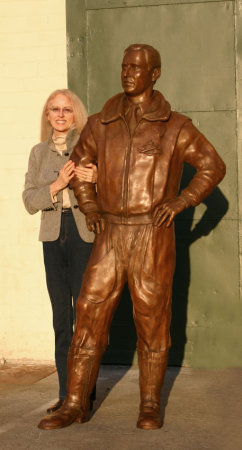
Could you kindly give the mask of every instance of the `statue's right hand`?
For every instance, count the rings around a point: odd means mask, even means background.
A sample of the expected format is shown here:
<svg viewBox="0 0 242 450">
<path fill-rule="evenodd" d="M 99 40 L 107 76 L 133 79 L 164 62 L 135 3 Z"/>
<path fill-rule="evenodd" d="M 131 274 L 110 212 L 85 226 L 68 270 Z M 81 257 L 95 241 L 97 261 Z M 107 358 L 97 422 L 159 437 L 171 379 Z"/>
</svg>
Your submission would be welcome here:
<svg viewBox="0 0 242 450">
<path fill-rule="evenodd" d="M 95 233 L 99 234 L 103 231 L 104 231 L 105 226 L 105 222 L 101 214 L 97 212 L 90 212 L 86 214 L 86 220 L 87 228 Z"/>
</svg>

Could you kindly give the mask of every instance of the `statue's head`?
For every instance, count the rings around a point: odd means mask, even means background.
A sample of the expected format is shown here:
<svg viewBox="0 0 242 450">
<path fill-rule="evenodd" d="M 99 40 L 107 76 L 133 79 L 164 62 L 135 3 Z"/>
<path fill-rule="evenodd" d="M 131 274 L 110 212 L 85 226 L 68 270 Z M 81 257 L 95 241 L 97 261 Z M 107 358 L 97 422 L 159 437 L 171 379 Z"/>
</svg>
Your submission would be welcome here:
<svg viewBox="0 0 242 450">
<path fill-rule="evenodd" d="M 152 89 L 156 81 L 160 77 L 161 69 L 161 60 L 159 52 L 156 49 L 149 45 L 143 44 L 133 44 L 125 49 L 122 65 L 121 78 L 122 84 L 124 91 L 127 95 L 134 96 L 141 94 L 148 89 Z"/>
</svg>

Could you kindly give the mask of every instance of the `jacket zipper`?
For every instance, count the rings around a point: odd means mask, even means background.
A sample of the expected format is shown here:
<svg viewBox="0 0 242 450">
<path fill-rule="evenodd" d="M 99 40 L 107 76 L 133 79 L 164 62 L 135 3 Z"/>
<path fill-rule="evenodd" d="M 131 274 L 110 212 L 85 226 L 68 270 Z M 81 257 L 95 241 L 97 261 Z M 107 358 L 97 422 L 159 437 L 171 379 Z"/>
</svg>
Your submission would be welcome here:
<svg viewBox="0 0 242 450">
<path fill-rule="evenodd" d="M 127 123 L 124 117 L 123 119 L 124 121 L 128 131 L 129 137 L 129 144 L 127 148 L 126 149 L 126 159 L 124 175 L 123 194 L 123 212 L 125 217 L 129 216 L 128 215 L 128 180 L 130 164 L 131 153 L 132 143 L 135 129 L 133 132 L 133 134 L 131 134 Z"/>
</svg>

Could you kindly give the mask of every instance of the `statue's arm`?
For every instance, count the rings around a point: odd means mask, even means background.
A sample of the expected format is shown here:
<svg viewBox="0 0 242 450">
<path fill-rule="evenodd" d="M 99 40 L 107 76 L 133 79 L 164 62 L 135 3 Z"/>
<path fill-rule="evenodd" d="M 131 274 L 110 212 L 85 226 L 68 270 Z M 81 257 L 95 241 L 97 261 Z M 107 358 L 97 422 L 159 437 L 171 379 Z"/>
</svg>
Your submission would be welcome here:
<svg viewBox="0 0 242 450">
<path fill-rule="evenodd" d="M 88 182 L 81 181 L 77 176 L 74 176 L 70 182 L 70 185 L 73 190 L 78 202 L 79 209 L 86 215 L 86 221 L 88 229 L 97 233 L 100 233 L 104 228 L 104 221 L 99 211 L 96 192 L 95 184 Z M 80 136 L 79 140 L 72 153 L 70 159 L 74 162 L 76 167 L 80 165 L 84 167 L 91 163 L 97 165 L 97 146 L 89 123 L 88 121 Z"/>
<path fill-rule="evenodd" d="M 223 178 L 226 172 L 226 168 L 224 163 L 210 142 L 205 137 L 202 133 L 201 134 L 191 122 L 187 122 L 182 129 L 180 133 L 177 145 L 179 151 L 183 152 L 183 161 L 188 163 L 196 169 L 196 173 L 186 188 L 182 190 L 179 198 L 184 200 L 186 207 L 195 206 L 202 202 L 213 190 Z"/>
<path fill-rule="evenodd" d="M 204 135 L 198 131 L 191 121 L 187 121 L 182 128 L 179 135 L 176 148 L 180 155 L 181 160 L 195 167 L 196 173 L 186 188 L 182 190 L 179 196 L 168 200 L 154 210 L 154 225 L 159 226 L 165 222 L 170 226 L 175 216 L 185 209 L 197 205 L 212 192 L 215 187 L 223 178 L 226 172 L 226 168 L 224 163 L 214 148 Z"/>
</svg>

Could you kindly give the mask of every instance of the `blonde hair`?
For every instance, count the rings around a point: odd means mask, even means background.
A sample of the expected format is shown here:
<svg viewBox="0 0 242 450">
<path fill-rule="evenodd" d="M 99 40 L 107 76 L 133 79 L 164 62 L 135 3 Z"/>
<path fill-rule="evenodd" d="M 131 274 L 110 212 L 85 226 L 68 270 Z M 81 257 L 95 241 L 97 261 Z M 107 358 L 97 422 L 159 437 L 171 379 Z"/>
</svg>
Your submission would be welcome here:
<svg viewBox="0 0 242 450">
<path fill-rule="evenodd" d="M 72 106 L 74 117 L 74 121 L 75 127 L 78 133 L 80 133 L 85 125 L 87 121 L 88 114 L 83 104 L 79 98 L 71 90 L 67 89 L 59 89 L 52 92 L 47 99 L 43 108 L 41 119 L 41 134 L 40 138 L 42 142 L 48 139 L 52 127 L 51 126 L 47 118 L 48 107 L 51 100 L 53 100 L 56 96 L 61 94 L 67 97 L 70 101 Z"/>
</svg>

